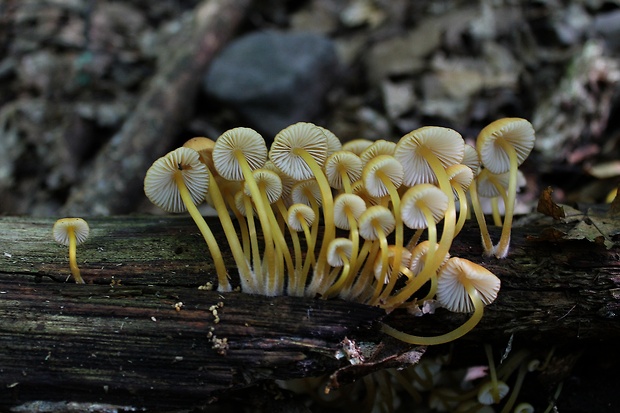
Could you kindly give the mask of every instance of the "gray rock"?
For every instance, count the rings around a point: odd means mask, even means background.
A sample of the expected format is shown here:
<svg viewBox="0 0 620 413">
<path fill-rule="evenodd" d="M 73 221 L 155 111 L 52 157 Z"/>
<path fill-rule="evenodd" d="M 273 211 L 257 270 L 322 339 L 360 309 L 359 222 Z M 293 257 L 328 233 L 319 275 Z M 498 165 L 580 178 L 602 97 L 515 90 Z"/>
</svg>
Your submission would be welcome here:
<svg viewBox="0 0 620 413">
<path fill-rule="evenodd" d="M 325 93 L 333 83 L 338 72 L 338 60 L 334 44 L 331 40 L 321 35 L 308 33 L 291 33 L 275 31 L 265 31 L 250 34 L 238 39 L 225 49 L 213 62 L 205 78 L 204 86 L 208 94 L 231 106 L 249 121 L 259 131 L 273 135 L 285 127 L 298 121 L 315 121 L 322 110 Z"/>
</svg>

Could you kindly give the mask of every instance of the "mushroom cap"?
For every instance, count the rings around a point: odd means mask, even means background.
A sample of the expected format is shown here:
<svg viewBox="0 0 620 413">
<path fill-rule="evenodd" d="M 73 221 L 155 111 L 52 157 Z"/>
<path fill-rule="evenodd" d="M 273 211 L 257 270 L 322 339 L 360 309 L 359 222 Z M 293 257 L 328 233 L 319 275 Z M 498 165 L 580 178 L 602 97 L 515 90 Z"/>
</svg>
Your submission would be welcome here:
<svg viewBox="0 0 620 413">
<path fill-rule="evenodd" d="M 361 178 L 362 170 L 362 160 L 356 155 L 349 151 L 340 150 L 333 153 L 327 158 L 324 167 L 326 177 L 331 187 L 337 189 L 342 189 L 344 185 L 343 184 L 341 172 L 344 171 L 347 175 L 350 182 L 355 182 Z"/>
<path fill-rule="evenodd" d="M 282 197 L 285 198 L 289 196 L 291 192 L 292 187 L 296 181 L 289 176 L 285 174 L 278 168 L 269 160 L 263 165 L 263 169 L 267 169 L 272 171 L 278 174 L 282 183 Z"/>
<path fill-rule="evenodd" d="M 236 127 L 225 132 L 217 138 L 212 153 L 213 162 L 216 169 L 219 174 L 226 179 L 236 181 L 244 180 L 244 176 L 237 157 L 240 153 L 245 158 L 251 170 L 262 168 L 267 159 L 267 150 L 265 142 L 262 136 L 257 132 L 250 128 L 242 127 Z"/>
<path fill-rule="evenodd" d="M 348 238 L 344 238 L 335 238 L 331 241 L 328 247 L 327 254 L 327 261 L 330 266 L 335 267 L 340 267 L 344 265 L 344 260 L 342 256 L 343 255 L 350 260 L 352 252 L 353 242 Z"/>
<path fill-rule="evenodd" d="M 464 141 L 460 134 L 452 129 L 434 126 L 428 126 L 419 128 L 403 136 L 398 142 L 393 156 L 403 165 L 404 171 L 404 183 L 408 186 L 413 186 L 420 183 L 437 183 L 437 178 L 424 156 L 424 152 L 432 152 L 446 169 L 451 165 L 461 163 L 464 155 Z"/>
<path fill-rule="evenodd" d="M 245 201 L 248 196 L 246 195 L 244 190 L 239 190 L 239 191 L 235 193 L 234 197 L 235 207 L 240 214 L 246 217 L 248 216 L 247 214 Z"/>
<path fill-rule="evenodd" d="M 473 181 L 474 176 L 473 172 L 470 168 L 463 164 L 456 164 L 446 168 L 446 173 L 450 182 L 453 187 L 459 186 L 466 192 Z"/>
<path fill-rule="evenodd" d="M 305 204 L 298 203 L 292 205 L 288 208 L 287 221 L 289 226 L 294 230 L 298 232 L 303 230 L 302 219 L 308 227 L 313 224 L 313 223 L 316 218 L 316 216 L 312 208 Z"/>
<path fill-rule="evenodd" d="M 473 312 L 474 308 L 472 301 L 465 287 L 466 282 L 471 284 L 478 294 L 482 302 L 487 305 L 493 302 L 497 296 L 502 282 L 491 272 L 485 268 L 468 260 L 456 257 L 452 257 L 440 269 L 438 274 L 437 289 L 437 300 L 446 308 L 451 311 L 464 313 Z"/>
<path fill-rule="evenodd" d="M 508 187 L 510 176 L 510 172 L 506 172 L 499 174 L 493 174 L 487 169 L 482 169 L 476 180 L 477 189 L 479 197 L 492 198 L 502 196 L 501 189 L 505 194 Z M 500 188 L 499 190 L 494 183 L 498 184 Z"/>
<path fill-rule="evenodd" d="M 483 383 L 478 392 L 477 399 L 480 404 L 487 405 L 491 405 L 496 403 L 492 394 L 493 385 L 494 384 L 490 381 Z M 500 400 L 504 398 L 510 391 L 510 387 L 506 383 L 502 381 L 497 382 L 498 395 Z"/>
<path fill-rule="evenodd" d="M 409 269 L 416 275 L 422 272 L 424 268 L 429 247 L 430 243 L 428 240 L 425 240 L 416 245 L 414 249 L 411 252 L 410 264 Z M 446 263 L 450 257 L 450 253 L 446 253 L 445 257 L 440 266 L 440 267 Z"/>
<path fill-rule="evenodd" d="M 268 201 L 271 204 L 277 201 L 282 195 L 283 189 L 282 182 L 279 176 L 276 172 L 266 169 L 260 168 L 253 171 L 252 174 L 260 190 L 265 193 Z M 244 186 L 244 191 L 247 196 L 251 196 L 250 190 L 246 182 Z"/>
<path fill-rule="evenodd" d="M 347 150 L 352 152 L 359 156 L 360 156 L 363 151 L 367 148 L 373 144 L 373 141 L 366 139 L 354 139 L 344 143 L 342 146 L 342 150 Z"/>
<path fill-rule="evenodd" d="M 461 163 L 467 166 L 471 169 L 476 177 L 480 171 L 481 165 L 480 159 L 477 150 L 471 145 L 465 143 L 464 150 L 464 154 L 463 159 Z"/>
<path fill-rule="evenodd" d="M 385 175 L 396 188 L 400 187 L 403 181 L 403 166 L 393 156 L 387 155 L 378 155 L 378 156 L 369 161 L 364 168 L 362 174 L 364 185 L 369 194 L 376 197 L 382 197 L 389 194 L 388 186 L 380 179 L 379 174 L 381 173 Z"/>
<path fill-rule="evenodd" d="M 376 258 L 373 266 L 375 278 L 380 282 L 386 284 L 389 282 L 394 266 L 394 258 L 398 249 L 400 249 L 401 255 L 401 267 L 410 268 L 412 255 L 408 249 L 394 245 L 390 245 L 388 248 L 388 268 L 385 274 L 385 278 L 383 280 L 379 280 L 382 272 L 383 262 L 382 258 L 379 253 Z"/>
<path fill-rule="evenodd" d="M 327 156 L 329 156 L 335 152 L 342 150 L 342 144 L 340 140 L 333 132 L 328 129 L 321 126 L 316 125 L 316 127 L 320 129 L 324 134 L 327 140 Z"/>
<path fill-rule="evenodd" d="M 391 211 L 386 207 L 379 205 L 368 207 L 359 217 L 359 233 L 361 237 L 367 240 L 376 240 L 380 238 L 381 234 L 375 227 L 376 223 L 382 230 L 383 234 L 387 236 L 389 234 L 395 229 L 395 219 Z"/>
<path fill-rule="evenodd" d="M 195 150 L 184 147 L 180 147 L 157 159 L 147 171 L 144 182 L 144 191 L 146 195 L 153 204 L 168 212 L 179 213 L 187 210 L 175 181 L 175 174 L 180 173 L 195 205 L 202 203 L 208 190 L 209 178 L 207 168 L 200 160 L 199 154 Z"/>
<path fill-rule="evenodd" d="M 57 220 L 53 227 L 53 235 L 55 240 L 59 243 L 65 246 L 69 246 L 70 233 L 72 230 L 76 240 L 76 246 L 81 244 L 89 237 L 89 227 L 86 221 L 81 218 L 63 218 L 58 220 Z"/>
<path fill-rule="evenodd" d="M 312 206 L 311 199 L 314 199 L 320 207 L 322 204 L 322 198 L 320 188 L 318 182 L 314 179 L 306 179 L 308 180 L 299 181 L 294 184 L 291 189 L 291 198 L 293 203 L 300 203 Z"/>
<path fill-rule="evenodd" d="M 403 223 L 412 229 L 420 229 L 427 228 L 429 224 L 425 216 L 421 207 L 424 206 L 430 210 L 435 224 L 443 218 L 448 208 L 448 196 L 441 190 L 437 187 L 431 184 L 418 184 L 408 189 L 401 199 L 401 215 Z"/>
<path fill-rule="evenodd" d="M 493 173 L 498 174 L 506 172 L 510 170 L 510 162 L 508 154 L 498 143 L 500 140 L 509 144 L 514 148 L 517 158 L 517 164 L 520 165 L 527 157 L 530 153 L 534 145 L 535 137 L 535 132 L 533 127 L 529 121 L 521 118 L 502 118 L 491 123 L 481 130 L 476 141 L 476 148 L 483 165 Z"/>
<path fill-rule="evenodd" d="M 337 196 L 334 201 L 334 223 L 337 228 L 345 230 L 350 230 L 348 214 L 352 215 L 356 221 L 358 220 L 360 215 L 367 209 L 365 201 L 358 195 L 342 193 Z"/>
<path fill-rule="evenodd" d="M 382 139 L 376 141 L 368 147 L 360 154 L 360 158 L 365 166 L 370 160 L 380 155 L 393 155 L 396 147 L 396 143 L 394 142 L 383 140 Z"/>
<path fill-rule="evenodd" d="M 327 138 L 320 128 L 311 123 L 299 122 L 280 131 L 275 137 L 269 152 L 269 159 L 273 162 L 275 166 L 294 179 L 299 180 L 311 179 L 314 175 L 309 166 L 296 151 L 303 150 L 307 152 L 314 158 L 318 165 L 322 166 L 326 160 L 328 147 L 327 142 Z"/>
<path fill-rule="evenodd" d="M 213 163 L 212 154 L 215 143 L 216 142 L 206 137 L 195 137 L 186 141 L 182 146 L 188 148 L 193 149 L 198 152 L 200 159 L 209 169 L 209 170 L 215 174 L 217 174 Z"/>
<path fill-rule="evenodd" d="M 379 205 L 381 202 L 380 198 L 370 195 L 367 190 L 362 180 L 357 181 L 352 183 L 352 193 L 359 196 L 366 202 L 367 206 Z"/>
</svg>

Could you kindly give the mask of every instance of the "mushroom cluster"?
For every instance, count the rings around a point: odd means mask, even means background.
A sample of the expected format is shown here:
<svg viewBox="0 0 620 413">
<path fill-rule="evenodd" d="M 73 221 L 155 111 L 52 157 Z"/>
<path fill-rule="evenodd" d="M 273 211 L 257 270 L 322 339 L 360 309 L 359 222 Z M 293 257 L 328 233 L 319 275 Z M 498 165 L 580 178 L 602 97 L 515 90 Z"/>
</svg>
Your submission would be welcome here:
<svg viewBox="0 0 620 413">
<path fill-rule="evenodd" d="M 269 150 L 262 135 L 251 129 L 241 127 L 228 130 L 214 141 L 207 138 L 195 138 L 156 161 L 146 174 L 144 192 L 155 205 L 172 212 L 189 211 L 207 242 L 217 270 L 220 291 L 229 291 L 231 287 L 219 247 L 196 206 L 205 199 L 217 212 L 238 270 L 242 292 L 273 296 L 278 295 L 336 297 L 383 307 L 388 311 L 435 298 L 440 305 L 452 311 L 474 314 L 467 322 L 452 332 L 436 337 L 420 337 L 402 333 L 386 325 L 382 328 L 386 333 L 415 344 L 438 344 L 460 337 L 476 325 L 483 313 L 483 307 L 495 300 L 501 281 L 488 270 L 468 260 L 449 256 L 450 246 L 467 218 L 469 193 L 475 214 L 479 219 L 485 251 L 503 258 L 507 254 L 517 181 L 517 167 L 531 150 L 534 135 L 530 123 L 522 119 L 503 119 L 488 126 L 481 132 L 476 148 L 466 145 L 459 132 L 443 127 L 423 127 L 406 134 L 398 142 L 355 140 L 343 144 L 331 131 L 310 123 L 300 122 L 285 128 L 276 135 Z M 492 245 L 479 204 L 476 177 L 506 174 L 508 180 L 493 180 L 507 208 L 502 236 L 497 246 Z M 413 239 L 405 242 L 405 227 L 415 231 Z"/>
</svg>

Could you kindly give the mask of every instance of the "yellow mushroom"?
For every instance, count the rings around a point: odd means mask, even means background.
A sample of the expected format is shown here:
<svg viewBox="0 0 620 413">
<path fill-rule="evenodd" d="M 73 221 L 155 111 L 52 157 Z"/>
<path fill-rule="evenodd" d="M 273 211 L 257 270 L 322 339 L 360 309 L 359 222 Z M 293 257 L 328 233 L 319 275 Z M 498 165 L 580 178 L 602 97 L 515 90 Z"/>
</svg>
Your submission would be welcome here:
<svg viewBox="0 0 620 413">
<path fill-rule="evenodd" d="M 65 218 L 57 220 L 53 227 L 53 235 L 55 240 L 62 245 L 69 247 L 69 259 L 70 269 L 76 284 L 83 284 L 85 283 L 81 276 L 77 263 L 76 254 L 76 246 L 81 244 L 89 237 L 89 227 L 86 221 L 81 218 Z"/>
</svg>

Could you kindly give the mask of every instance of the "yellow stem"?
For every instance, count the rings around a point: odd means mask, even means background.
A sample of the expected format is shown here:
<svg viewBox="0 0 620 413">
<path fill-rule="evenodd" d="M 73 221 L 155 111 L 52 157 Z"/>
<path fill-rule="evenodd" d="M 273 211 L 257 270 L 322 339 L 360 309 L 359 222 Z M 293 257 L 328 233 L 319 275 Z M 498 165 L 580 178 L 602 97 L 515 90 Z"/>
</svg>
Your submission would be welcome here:
<svg viewBox="0 0 620 413">
<path fill-rule="evenodd" d="M 323 291 L 327 288 L 321 284 L 326 270 L 328 271 L 329 266 L 327 263 L 327 250 L 330 243 L 335 237 L 335 229 L 333 213 L 334 212 L 331 188 L 320 166 L 312 156 L 306 151 L 300 148 L 294 152 L 303 159 L 309 167 L 318 183 L 322 198 L 323 217 L 324 231 L 322 243 L 317 264 L 315 270 L 315 277 L 318 276 L 317 282 L 313 279 L 311 284 L 319 291 Z"/>
<path fill-rule="evenodd" d="M 411 335 L 395 329 L 385 324 L 382 324 L 381 331 L 406 343 L 420 345 L 434 345 L 447 343 L 455 340 L 461 337 L 473 329 L 478 323 L 482 317 L 484 310 L 484 306 L 476 290 L 470 284 L 465 286 L 474 306 L 474 312 L 470 318 L 463 324 L 454 330 L 448 333 L 442 335 L 430 337 L 418 336 Z"/>
<path fill-rule="evenodd" d="M 211 254 L 218 277 L 218 291 L 224 292 L 233 290 L 229 282 L 225 265 L 217 242 L 209 227 L 194 203 L 180 171 L 175 173 L 175 181 L 179 190 L 180 195 L 190 215 L 198 227 L 206 242 Z"/>
<path fill-rule="evenodd" d="M 76 253 L 77 243 L 74 228 L 70 227 L 68 228 L 69 244 L 69 259 L 70 269 L 76 284 L 84 284 L 85 282 L 81 276 L 79 268 L 77 264 Z"/>
<path fill-rule="evenodd" d="M 509 156 L 510 164 L 510 168 L 509 183 L 507 192 L 507 201 L 505 207 L 505 212 L 503 225 L 499 243 L 495 249 L 495 256 L 498 258 L 505 258 L 508 252 L 511 234 L 511 228 L 513 217 L 516 198 L 518 166 L 517 156 L 514 148 L 504 140 L 500 139 L 499 143 Z"/>
<path fill-rule="evenodd" d="M 473 210 L 480 229 L 481 234 L 481 238 L 484 251 L 484 255 L 488 256 L 492 254 L 494 249 L 486 223 L 486 220 L 480 204 L 480 202 L 477 190 L 477 182 L 474 180 L 469 188 Z"/>
<path fill-rule="evenodd" d="M 210 182 L 209 189 L 213 203 L 218 215 L 236 264 L 239 271 L 240 279 L 244 291 L 255 289 L 253 275 L 236 232 L 236 229 L 233 224 L 218 185 L 212 173 L 208 170 Z"/>
<path fill-rule="evenodd" d="M 454 186 L 456 192 L 457 192 L 459 204 L 459 214 L 458 219 L 456 225 L 454 237 L 458 235 L 462 229 L 467 218 L 469 213 L 469 209 L 468 202 L 466 195 L 463 189 L 460 185 Z M 472 183 L 473 186 L 476 183 Z"/>
</svg>

